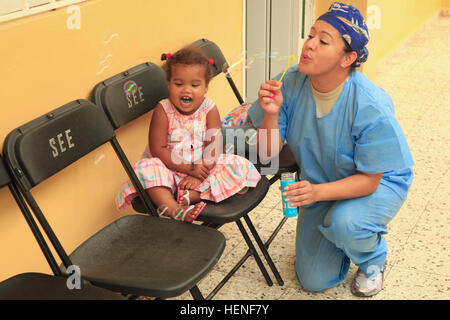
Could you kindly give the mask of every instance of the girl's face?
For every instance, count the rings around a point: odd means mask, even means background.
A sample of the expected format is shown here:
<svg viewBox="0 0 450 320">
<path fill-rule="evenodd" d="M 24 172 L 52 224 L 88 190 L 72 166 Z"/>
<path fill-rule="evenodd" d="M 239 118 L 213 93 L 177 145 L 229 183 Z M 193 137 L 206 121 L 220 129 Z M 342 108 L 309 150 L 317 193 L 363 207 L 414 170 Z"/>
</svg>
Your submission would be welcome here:
<svg viewBox="0 0 450 320">
<path fill-rule="evenodd" d="M 174 64 L 176 65 L 171 66 L 171 76 L 168 85 L 170 95 L 169 99 L 181 114 L 190 115 L 196 111 L 203 101 L 208 88 L 205 80 L 206 66 L 198 65 Z"/>
<path fill-rule="evenodd" d="M 346 58 L 346 54 L 344 51 L 344 41 L 340 33 L 333 27 L 329 24 L 319 19 L 311 28 L 307 41 L 304 43 L 299 65 L 299 71 L 306 75 L 315 76 L 323 75 L 334 71 L 341 67 Z"/>
</svg>

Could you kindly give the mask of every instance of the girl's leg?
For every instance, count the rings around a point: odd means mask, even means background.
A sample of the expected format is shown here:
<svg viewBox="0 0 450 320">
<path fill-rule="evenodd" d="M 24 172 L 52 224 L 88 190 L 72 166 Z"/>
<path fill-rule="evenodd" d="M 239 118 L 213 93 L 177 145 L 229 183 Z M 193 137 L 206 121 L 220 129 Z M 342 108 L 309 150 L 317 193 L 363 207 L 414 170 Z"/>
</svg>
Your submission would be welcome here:
<svg viewBox="0 0 450 320">
<path fill-rule="evenodd" d="M 154 203 L 159 210 L 163 210 L 166 208 L 165 214 L 175 219 L 181 210 L 188 213 L 184 217 L 184 222 L 192 222 L 197 215 L 203 203 L 199 202 L 196 203 L 193 209 L 189 210 L 189 206 L 185 205 L 181 205 L 176 202 L 171 192 L 168 188 L 164 187 L 153 187 L 146 190 L 153 203 Z"/>
</svg>

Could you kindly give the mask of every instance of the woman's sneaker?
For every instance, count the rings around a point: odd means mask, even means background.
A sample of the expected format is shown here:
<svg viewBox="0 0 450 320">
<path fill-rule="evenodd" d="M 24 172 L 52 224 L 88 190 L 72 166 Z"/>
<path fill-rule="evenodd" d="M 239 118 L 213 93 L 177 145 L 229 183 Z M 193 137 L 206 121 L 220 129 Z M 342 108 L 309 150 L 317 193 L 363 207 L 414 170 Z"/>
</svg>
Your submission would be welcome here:
<svg viewBox="0 0 450 320">
<path fill-rule="evenodd" d="M 359 268 L 351 286 L 351 292 L 355 295 L 361 297 L 370 297 L 375 295 L 382 290 L 384 281 L 384 269 L 375 276 L 367 277 Z"/>
</svg>

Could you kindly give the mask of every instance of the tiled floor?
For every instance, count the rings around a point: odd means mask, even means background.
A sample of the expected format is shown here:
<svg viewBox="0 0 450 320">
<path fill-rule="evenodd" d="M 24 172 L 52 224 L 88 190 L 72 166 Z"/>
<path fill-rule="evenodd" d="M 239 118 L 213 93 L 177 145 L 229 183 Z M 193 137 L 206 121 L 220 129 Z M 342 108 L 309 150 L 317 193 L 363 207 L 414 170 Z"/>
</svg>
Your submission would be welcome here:
<svg viewBox="0 0 450 320">
<path fill-rule="evenodd" d="M 376 83 L 387 91 L 394 101 L 397 117 L 405 133 L 415 161 L 415 178 L 407 200 L 396 217 L 389 225 L 389 233 L 386 237 L 389 248 L 384 290 L 371 299 L 450 299 L 450 293 L 450 169 L 450 36 L 450 17 L 439 17 L 432 20 L 389 55 L 379 66 Z M 318 299 L 360 299 L 352 295 L 349 288 L 357 267 L 352 263 L 347 278 L 340 284 L 321 293 L 312 293 L 302 290 L 296 279 L 294 267 L 296 219 L 289 219 L 271 245 L 269 250 L 285 282 L 284 286 L 279 286 L 267 266 L 275 285 L 268 287 L 251 256 L 216 296 L 215 299 L 264 299 L 285 300 Z M 246 252 L 247 248 L 235 224 L 228 224 L 221 228 L 227 239 L 226 249 L 217 266 L 199 285 L 201 292 L 208 293 L 214 287 Z M 265 242 L 282 217 L 280 193 L 278 181 L 272 187 L 264 201 L 251 213 L 251 217 Z M 188 292 L 176 299 L 193 299 Z"/>
</svg>

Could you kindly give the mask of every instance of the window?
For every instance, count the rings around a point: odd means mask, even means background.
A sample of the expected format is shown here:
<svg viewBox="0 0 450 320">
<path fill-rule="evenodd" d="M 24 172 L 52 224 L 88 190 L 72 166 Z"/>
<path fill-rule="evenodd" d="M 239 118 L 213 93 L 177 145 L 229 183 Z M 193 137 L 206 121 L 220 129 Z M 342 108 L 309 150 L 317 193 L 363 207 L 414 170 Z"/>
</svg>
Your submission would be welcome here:
<svg viewBox="0 0 450 320">
<path fill-rule="evenodd" d="M 81 2 L 85 1 L 87 0 L 0 0 L 0 22 L 2 22 L 42 12 L 48 11 L 53 9 L 62 7 Z"/>
</svg>

